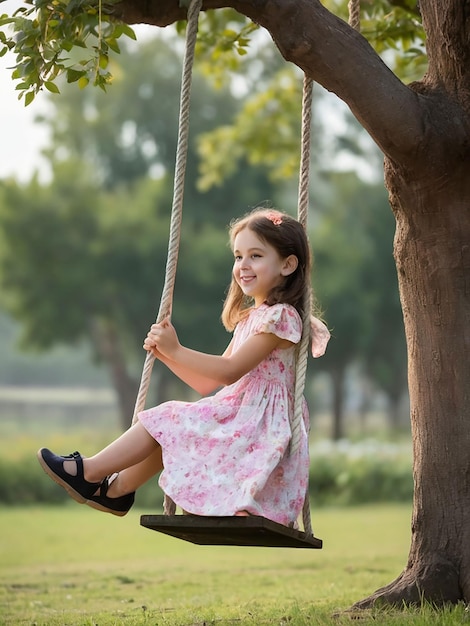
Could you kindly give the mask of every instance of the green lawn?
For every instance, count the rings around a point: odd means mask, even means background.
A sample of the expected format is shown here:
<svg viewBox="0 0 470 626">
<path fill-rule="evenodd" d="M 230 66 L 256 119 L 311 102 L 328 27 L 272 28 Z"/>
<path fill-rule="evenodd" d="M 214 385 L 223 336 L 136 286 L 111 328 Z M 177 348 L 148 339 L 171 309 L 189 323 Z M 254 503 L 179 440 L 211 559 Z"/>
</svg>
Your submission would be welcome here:
<svg viewBox="0 0 470 626">
<path fill-rule="evenodd" d="M 405 565 L 409 544 L 410 510 L 408 506 L 373 506 L 351 509 L 321 510 L 313 515 L 316 534 L 324 540 L 324 550 L 211 547 L 197 546 L 158 534 L 139 525 L 139 511 L 131 511 L 126 518 L 118 518 L 72 503 L 60 508 L 5 508 L 0 511 L 0 624 L 64 625 L 69 624 L 166 624 L 170 625 L 249 624 L 329 624 L 331 615 L 392 580 Z"/>
<path fill-rule="evenodd" d="M 393 579 L 405 565 L 409 544 L 410 507 L 401 505 L 383 505 L 350 509 L 320 510 L 313 517 L 317 535 L 325 541 L 323 550 L 212 547 L 197 546 L 159 534 L 139 526 L 139 511 L 131 511 L 126 518 L 118 518 L 72 503 L 60 508 L 5 508 L 0 511 L 0 624 L 44 626 L 142 624 L 177 626 L 270 625 L 342 624 L 350 622 L 350 617 L 333 615 Z M 429 609 L 364 616 L 360 623 L 389 624 L 462 624 L 466 617 L 463 607 L 438 613 Z"/>
</svg>

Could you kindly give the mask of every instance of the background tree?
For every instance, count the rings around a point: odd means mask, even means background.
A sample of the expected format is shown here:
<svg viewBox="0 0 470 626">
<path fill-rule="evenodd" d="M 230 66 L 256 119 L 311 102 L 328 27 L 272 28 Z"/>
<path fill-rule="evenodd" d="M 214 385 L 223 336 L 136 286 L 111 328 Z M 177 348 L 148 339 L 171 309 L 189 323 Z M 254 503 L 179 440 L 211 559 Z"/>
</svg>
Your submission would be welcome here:
<svg viewBox="0 0 470 626">
<path fill-rule="evenodd" d="M 365 270 L 363 288 L 372 300 L 369 304 L 373 313 L 360 357 L 362 370 L 368 380 L 385 394 L 388 402 L 388 417 L 390 429 L 396 431 L 408 425 L 409 421 L 404 421 L 402 413 L 402 404 L 407 395 L 407 363 L 406 344 L 403 323 L 403 317 L 399 298 L 396 271 L 392 255 L 394 225 L 392 213 L 381 210 L 386 202 L 386 196 L 383 189 L 376 185 L 363 189 L 357 201 L 371 207 L 371 211 L 360 220 L 367 231 L 373 246 L 371 256 Z"/>
<path fill-rule="evenodd" d="M 0 215 L 4 240 L 0 257 L 1 272 L 6 307 L 14 317 L 22 322 L 22 344 L 34 349 L 46 349 L 62 343 L 79 343 L 85 338 L 93 338 L 95 357 L 108 366 L 122 412 L 128 416 L 136 397 L 136 385 L 131 372 L 143 334 L 145 309 L 150 316 L 150 307 L 154 300 L 148 290 L 149 278 L 153 278 L 157 289 L 161 278 L 153 269 L 164 264 L 168 222 L 165 192 L 161 184 L 153 183 L 153 189 L 147 189 L 145 206 L 143 192 L 134 194 L 133 200 L 140 203 L 138 216 L 129 211 L 129 196 L 113 197 L 113 212 L 102 211 L 107 204 L 99 190 L 91 181 L 84 162 L 69 161 L 56 167 L 54 181 L 49 186 L 41 186 L 34 180 L 26 189 L 11 183 L 4 186 L 4 202 Z M 165 209 L 165 216 L 159 219 L 155 206 Z M 145 208 L 152 212 L 152 220 L 145 218 Z"/>
<path fill-rule="evenodd" d="M 311 232 L 315 263 L 314 272 L 314 284 L 321 296 L 321 305 L 332 332 L 332 340 L 325 356 L 316 364 L 316 368 L 325 369 L 331 377 L 333 401 L 332 439 L 339 439 L 345 436 L 345 395 L 348 372 L 352 365 L 359 364 L 371 384 L 384 391 L 390 399 L 390 405 L 395 408 L 396 396 L 402 397 L 406 384 L 406 353 L 395 271 L 391 253 L 393 234 L 392 216 L 386 210 L 386 195 L 381 185 L 363 182 L 353 173 L 341 173 L 323 172 L 322 187 L 326 186 L 330 192 L 316 194 L 315 225 Z"/>
<path fill-rule="evenodd" d="M 101 90 L 67 88 L 62 86 L 61 98 L 49 98 L 53 108 L 45 120 L 51 130 L 51 145 L 45 152 L 51 162 L 61 161 L 71 156 L 82 159 L 92 165 L 95 181 L 107 190 L 128 187 L 145 177 L 157 180 L 165 177 L 170 190 L 173 176 L 177 135 L 179 97 L 181 77 L 181 52 L 177 50 L 181 41 L 173 33 L 172 37 L 154 37 L 140 45 L 123 45 L 122 54 L 114 62 L 113 99 Z M 261 186 L 269 198 L 273 189 L 259 169 L 240 167 L 222 188 L 213 185 L 209 194 L 202 194 L 196 187 L 198 176 L 198 139 L 202 133 L 230 122 L 240 106 L 240 101 L 226 88 L 214 89 L 200 71 L 195 71 L 193 80 L 189 145 L 185 192 L 185 205 L 192 207 L 185 215 L 185 222 L 196 227 L 209 221 L 224 229 L 237 210 L 242 212 L 257 201 L 253 189 Z M 240 185 L 240 170 L 243 170 L 244 185 Z M 208 88 L 212 98 L 206 97 Z"/>
<path fill-rule="evenodd" d="M 46 152 L 52 167 L 52 182 L 44 186 L 34 179 L 28 186 L 4 183 L 0 220 L 4 243 L 0 255 L 1 283 L 6 294 L 5 306 L 23 326 L 22 344 L 30 349 L 46 350 L 57 344 L 90 341 L 96 359 L 107 367 L 117 395 L 123 426 L 127 427 L 133 411 L 143 357 L 142 340 L 157 313 L 165 269 L 177 124 L 177 107 L 180 85 L 181 62 L 168 41 L 156 41 L 145 44 L 142 49 L 124 50 L 120 58 L 120 76 L 114 85 L 116 97 L 111 101 L 104 92 L 65 90 L 61 99 L 54 99 L 50 118 L 44 120 L 51 128 L 51 143 Z M 229 340 L 221 324 L 216 324 L 230 275 L 230 254 L 227 244 L 227 225 L 231 218 L 248 210 L 259 198 L 274 197 L 274 187 L 260 169 L 248 168 L 243 160 L 223 189 L 216 187 L 203 195 L 196 188 L 196 134 L 227 119 L 237 109 L 238 101 L 226 90 L 214 92 L 213 103 L 194 107 L 192 136 L 188 161 L 186 203 L 192 208 L 184 222 L 173 315 L 182 340 L 205 351 L 221 352 Z M 161 401 L 169 397 L 173 376 L 163 367 L 157 367 L 156 397 Z M 206 80 L 196 76 L 193 90 L 196 105 L 209 88 Z M 160 107 L 153 109 L 155 94 L 159 94 Z M 159 62 L 167 69 L 161 76 L 157 69 Z M 154 46 L 159 51 L 158 62 L 153 54 Z M 207 325 L 208 314 L 214 323 Z"/>
</svg>

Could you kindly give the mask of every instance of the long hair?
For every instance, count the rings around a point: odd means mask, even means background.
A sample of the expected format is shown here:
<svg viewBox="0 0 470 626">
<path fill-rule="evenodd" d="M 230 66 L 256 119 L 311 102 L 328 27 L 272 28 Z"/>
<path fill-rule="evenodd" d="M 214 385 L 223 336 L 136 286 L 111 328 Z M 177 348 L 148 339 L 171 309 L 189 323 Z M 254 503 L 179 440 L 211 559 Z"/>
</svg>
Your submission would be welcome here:
<svg viewBox="0 0 470 626">
<path fill-rule="evenodd" d="M 285 303 L 293 305 L 303 319 L 307 281 L 310 281 L 311 259 L 309 243 L 305 230 L 299 222 L 287 214 L 271 209 L 256 209 L 231 223 L 229 234 L 231 247 L 233 251 L 235 237 L 243 230 L 247 228 L 254 232 L 260 239 L 274 248 L 282 259 L 294 254 L 298 260 L 298 266 L 293 273 L 285 277 L 283 281 L 271 290 L 266 301 L 269 306 L 278 303 Z M 222 314 L 222 322 L 227 330 L 232 331 L 240 320 L 247 314 L 247 310 L 252 304 L 252 300 L 246 297 L 232 275 L 231 281 L 224 304 Z"/>
</svg>

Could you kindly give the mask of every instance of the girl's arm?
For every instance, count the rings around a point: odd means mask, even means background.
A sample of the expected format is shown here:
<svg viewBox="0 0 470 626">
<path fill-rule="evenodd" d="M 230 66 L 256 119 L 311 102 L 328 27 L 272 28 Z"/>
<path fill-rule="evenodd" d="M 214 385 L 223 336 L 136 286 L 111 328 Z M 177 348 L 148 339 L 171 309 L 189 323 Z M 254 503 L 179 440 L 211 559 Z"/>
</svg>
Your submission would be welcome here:
<svg viewBox="0 0 470 626">
<path fill-rule="evenodd" d="M 154 356 L 167 366 L 170 370 L 184 382 L 197 392 L 203 396 L 208 395 L 221 386 L 220 382 L 218 380 L 214 380 L 206 376 L 200 371 L 195 371 L 179 363 L 168 358 L 158 351 L 156 347 L 152 347 L 151 350 Z M 224 357 L 231 352 L 231 342 L 223 354 Z M 144 348 L 148 349 L 145 343 L 144 344 Z"/>
<path fill-rule="evenodd" d="M 233 383 L 255 367 L 277 347 L 287 347 L 292 345 L 290 341 L 283 340 L 271 333 L 261 333 L 248 338 L 238 350 L 232 353 L 231 344 L 222 356 L 205 354 L 185 347 L 180 344 L 174 328 L 169 321 L 166 320 L 160 324 L 154 324 L 151 329 L 144 344 L 145 349 L 156 348 L 158 357 L 164 362 L 179 376 L 179 371 L 186 377 L 181 379 L 188 383 L 200 393 L 208 393 L 219 386 Z M 205 386 L 209 381 L 212 385 L 209 392 Z M 201 386 L 193 386 L 192 382 L 205 383 Z"/>
</svg>

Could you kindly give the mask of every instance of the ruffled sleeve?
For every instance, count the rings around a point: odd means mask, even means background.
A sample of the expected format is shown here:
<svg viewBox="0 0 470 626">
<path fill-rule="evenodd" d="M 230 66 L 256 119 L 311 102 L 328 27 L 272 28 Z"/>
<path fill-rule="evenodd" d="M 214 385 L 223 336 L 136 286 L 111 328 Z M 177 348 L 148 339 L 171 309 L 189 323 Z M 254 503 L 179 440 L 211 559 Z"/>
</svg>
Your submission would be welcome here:
<svg viewBox="0 0 470 626">
<path fill-rule="evenodd" d="M 295 344 L 300 341 L 302 329 L 302 321 L 297 311 L 293 306 L 285 304 L 276 304 L 271 306 L 267 306 L 260 309 L 253 327 L 253 334 L 269 333 L 273 334 L 282 339 L 285 339 Z"/>
<path fill-rule="evenodd" d="M 325 353 L 329 339 L 330 339 L 330 333 L 326 325 L 320 320 L 312 315 L 310 318 L 312 344 L 311 348 L 313 357 L 317 358 L 321 356 Z"/>
</svg>

